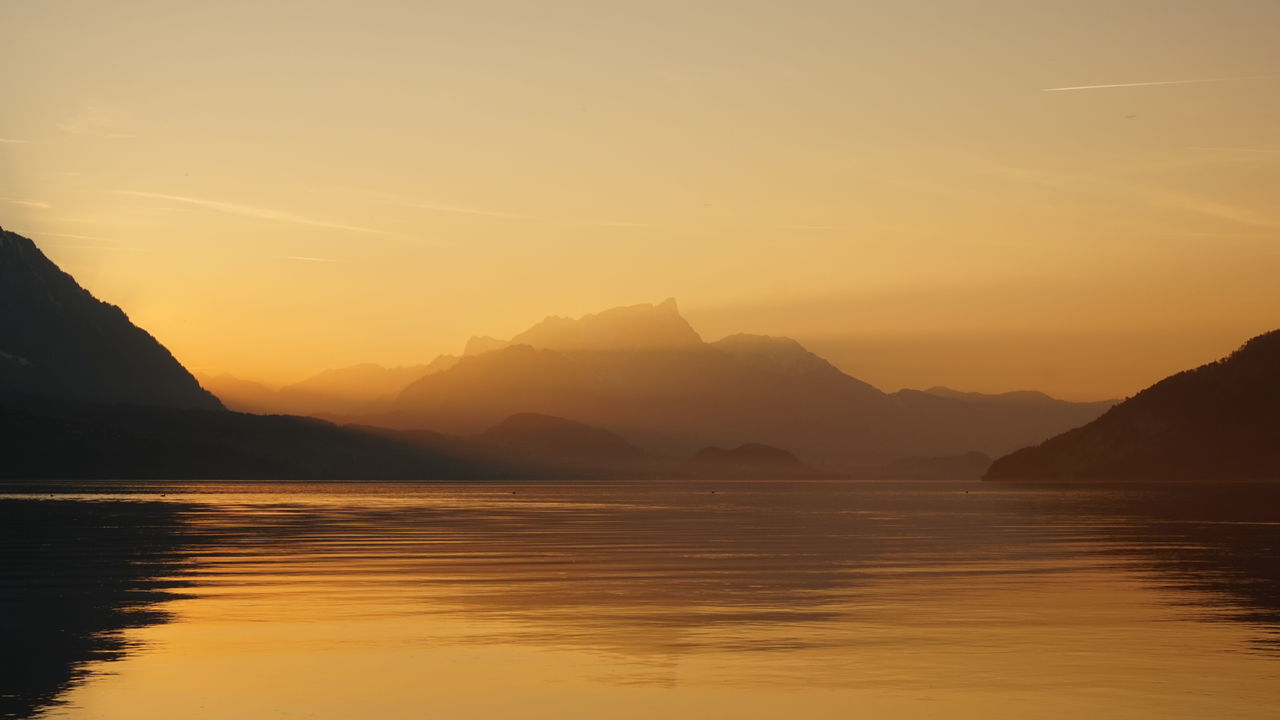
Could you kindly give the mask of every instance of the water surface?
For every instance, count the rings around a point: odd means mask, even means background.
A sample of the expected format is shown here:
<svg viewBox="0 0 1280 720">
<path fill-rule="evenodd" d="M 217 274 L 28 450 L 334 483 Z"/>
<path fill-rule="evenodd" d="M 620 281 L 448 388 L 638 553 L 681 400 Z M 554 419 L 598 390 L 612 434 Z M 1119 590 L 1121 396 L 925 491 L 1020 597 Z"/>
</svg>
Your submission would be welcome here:
<svg viewBox="0 0 1280 720">
<path fill-rule="evenodd" d="M 954 483 L 299 484 L 206 483 L 9 484 L 0 487 L 0 537 L 4 544 L 0 665 L 0 717 L 146 720 L 152 718 L 698 718 L 1082 718 L 1274 718 L 1280 708 L 1280 490 L 1268 486 L 1027 488 Z"/>
</svg>

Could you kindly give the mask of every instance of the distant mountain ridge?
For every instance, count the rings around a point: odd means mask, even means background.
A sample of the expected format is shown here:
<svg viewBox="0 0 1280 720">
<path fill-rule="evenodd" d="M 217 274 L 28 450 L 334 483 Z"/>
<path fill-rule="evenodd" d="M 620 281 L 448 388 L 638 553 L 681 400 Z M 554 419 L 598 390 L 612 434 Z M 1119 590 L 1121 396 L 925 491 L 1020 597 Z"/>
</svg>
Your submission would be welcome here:
<svg viewBox="0 0 1280 720">
<path fill-rule="evenodd" d="M 404 387 L 425 375 L 451 367 L 459 359 L 454 355 L 441 355 L 428 364 L 400 367 L 389 367 L 368 363 L 322 371 L 301 381 L 277 388 L 225 374 L 200 376 L 201 383 L 221 399 L 228 408 L 242 412 L 299 414 L 319 416 L 351 414 L 376 411 L 394 399 Z"/>
<path fill-rule="evenodd" d="M 165 407 L 221 410 L 222 402 L 201 387 L 194 377 L 150 334 L 133 324 L 120 308 L 98 300 L 52 262 L 28 238 L 0 229 L 0 392 L 18 392 L 94 402 L 125 403 Z"/>
<path fill-rule="evenodd" d="M 1093 422 L 995 460 L 985 477 L 990 480 L 1280 480 L 1280 329 L 1254 338 L 1226 358 L 1168 377 L 1116 406 Z"/>
<path fill-rule="evenodd" d="M 957 393 L 955 398 L 911 390 L 888 394 L 839 370 L 792 339 L 742 334 L 704 343 L 670 299 L 657 304 L 628 306 L 573 319 L 550 317 L 507 342 L 490 338 L 472 339 L 464 356 L 446 370 L 425 376 L 406 386 L 387 412 L 368 421 L 462 435 L 478 432 L 508 416 L 523 413 L 553 415 L 612 430 L 651 451 L 670 456 L 686 455 L 702 447 L 758 442 L 788 448 L 807 460 L 830 466 L 865 466 L 904 457 L 956 456 L 975 451 L 996 455 L 1094 419 L 1109 403 L 1068 403 L 1035 393 L 1007 397 Z"/>
</svg>

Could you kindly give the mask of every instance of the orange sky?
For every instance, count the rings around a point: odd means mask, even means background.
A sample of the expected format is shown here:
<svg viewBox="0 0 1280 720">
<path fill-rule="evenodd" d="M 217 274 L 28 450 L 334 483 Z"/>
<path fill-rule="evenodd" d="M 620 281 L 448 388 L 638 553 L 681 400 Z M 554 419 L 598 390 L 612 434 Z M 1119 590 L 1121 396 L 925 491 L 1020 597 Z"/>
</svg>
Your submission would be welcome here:
<svg viewBox="0 0 1280 720">
<path fill-rule="evenodd" d="M 886 389 L 939 384 L 988 391 L 1032 387 L 1075 399 L 1125 395 L 1170 372 L 1220 356 L 1250 336 L 1280 325 L 1280 44 L 1280 5 L 1267 0 L 876 2 L 396 2 L 5 3 L 0 33 L 0 225 L 31 237 L 97 295 L 120 305 L 194 369 L 287 383 L 320 369 L 366 361 L 410 365 L 459 348 L 470 334 L 509 336 L 549 314 L 573 315 L 673 296 L 707 340 L 738 331 L 792 335 L 855 375 Z"/>
</svg>

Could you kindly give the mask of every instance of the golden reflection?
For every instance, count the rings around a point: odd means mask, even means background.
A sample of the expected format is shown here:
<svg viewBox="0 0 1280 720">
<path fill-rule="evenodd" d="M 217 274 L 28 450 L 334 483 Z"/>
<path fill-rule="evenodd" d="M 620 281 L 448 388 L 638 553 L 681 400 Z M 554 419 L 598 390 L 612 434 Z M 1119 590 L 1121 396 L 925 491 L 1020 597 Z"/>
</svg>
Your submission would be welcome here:
<svg viewBox="0 0 1280 720">
<path fill-rule="evenodd" d="M 1227 503 L 1197 502 L 1192 490 L 979 489 L 951 484 L 740 484 L 720 484 L 714 496 L 699 486 L 648 484 L 548 486 L 341 486 L 185 485 L 162 489 L 183 518 L 175 530 L 188 556 L 177 598 L 162 605 L 173 621 L 127 631 L 132 652 L 122 660 L 99 664 L 49 717 L 79 718 L 244 717 L 270 712 L 320 718 L 421 716 L 424 711 L 463 718 L 729 717 L 844 717 L 860 711 L 892 717 L 983 717 L 1024 715 L 1040 717 L 1268 717 L 1280 668 L 1275 645 L 1274 569 L 1249 559 L 1280 527 L 1257 517 L 1274 488 L 1247 488 L 1255 507 L 1224 523 Z M 133 500 L 151 499 L 160 488 L 141 486 Z"/>
</svg>

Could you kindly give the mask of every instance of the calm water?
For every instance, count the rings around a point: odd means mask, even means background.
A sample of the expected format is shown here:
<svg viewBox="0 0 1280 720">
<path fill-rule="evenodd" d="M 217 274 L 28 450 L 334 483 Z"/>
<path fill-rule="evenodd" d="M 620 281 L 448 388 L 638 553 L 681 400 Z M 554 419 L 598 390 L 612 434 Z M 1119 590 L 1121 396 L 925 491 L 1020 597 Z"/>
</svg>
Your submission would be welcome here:
<svg viewBox="0 0 1280 720">
<path fill-rule="evenodd" d="M 0 716 L 90 719 L 399 718 L 691 718 L 1276 718 L 1280 711 L 1280 489 L 1256 486 L 1178 487 L 1013 488 L 961 483 L 514 485 L 103 483 L 0 487 L 0 694 Z"/>
</svg>

